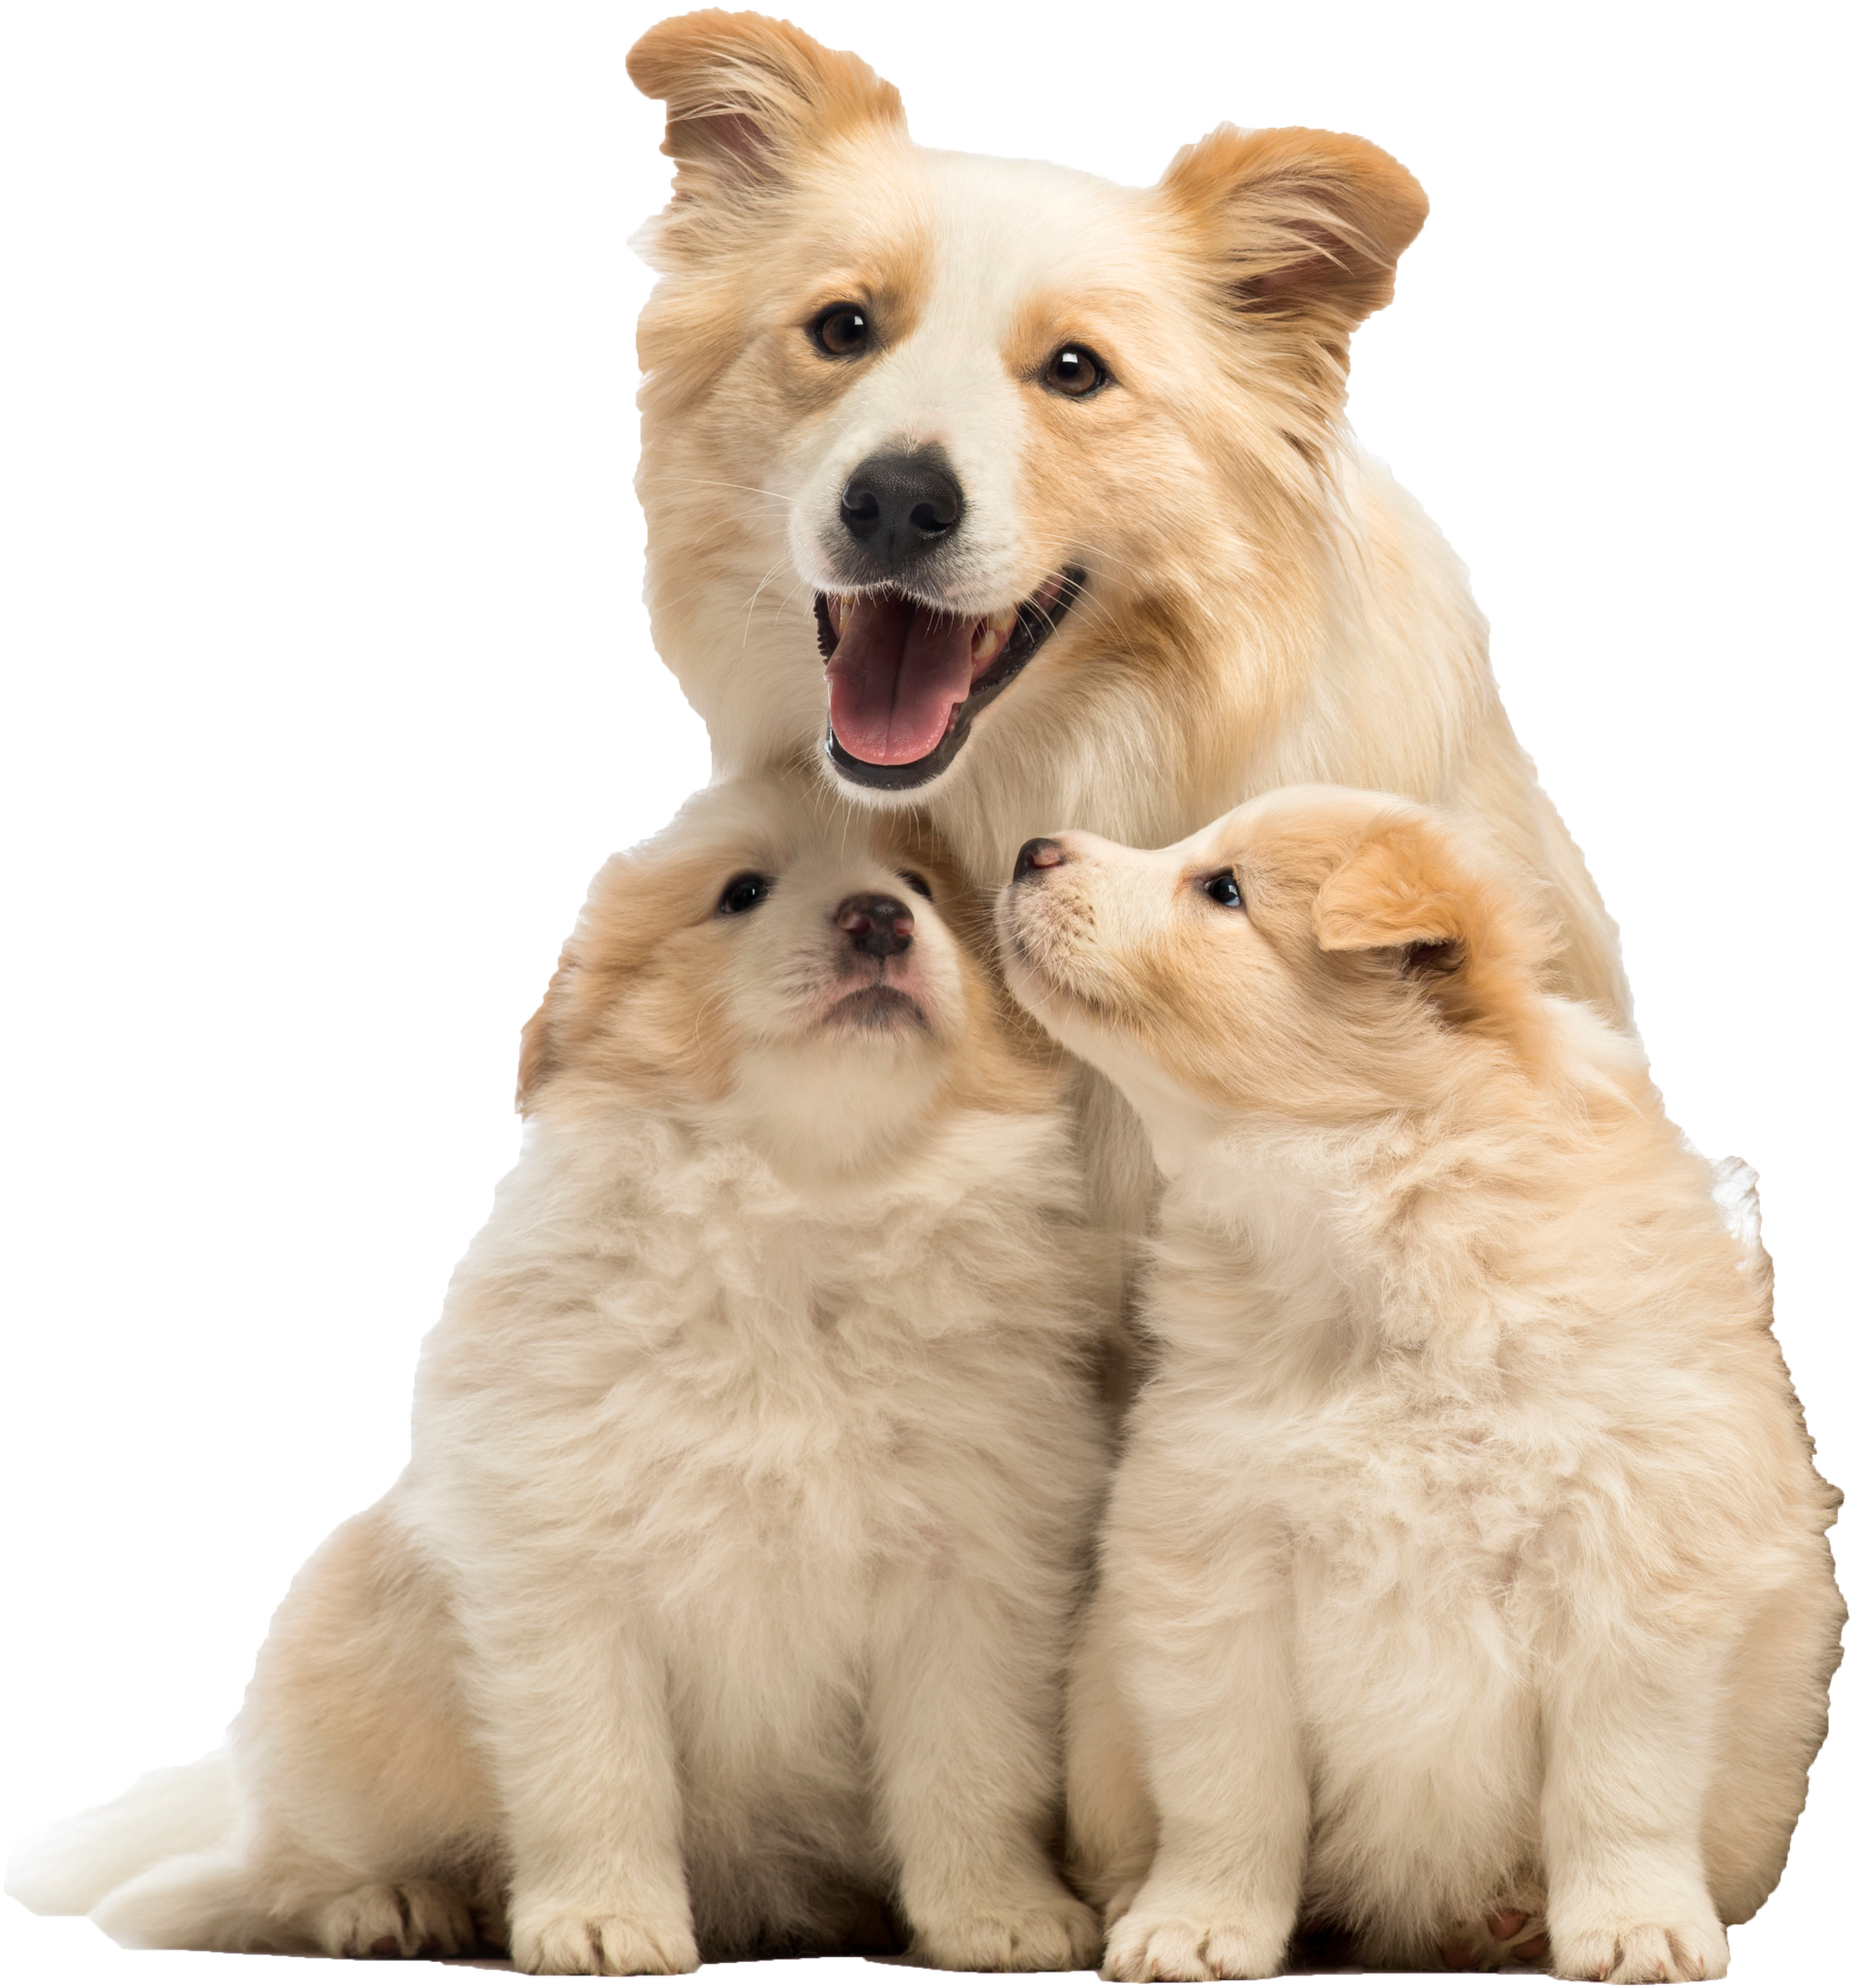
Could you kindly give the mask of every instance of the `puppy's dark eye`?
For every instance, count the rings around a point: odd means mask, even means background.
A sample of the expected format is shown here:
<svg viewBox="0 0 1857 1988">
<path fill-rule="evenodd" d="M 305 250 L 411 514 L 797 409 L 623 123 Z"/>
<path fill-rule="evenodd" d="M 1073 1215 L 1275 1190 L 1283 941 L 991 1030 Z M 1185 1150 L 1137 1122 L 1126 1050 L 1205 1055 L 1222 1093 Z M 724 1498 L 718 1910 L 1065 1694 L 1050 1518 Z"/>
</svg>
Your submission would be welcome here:
<svg viewBox="0 0 1857 1988">
<path fill-rule="evenodd" d="M 899 873 L 903 880 L 911 890 L 925 899 L 932 902 L 933 894 L 927 880 L 918 874 L 911 872 Z"/>
<path fill-rule="evenodd" d="M 1204 886 L 1207 895 L 1220 905 L 1232 908 L 1245 908 L 1241 890 L 1233 872 L 1228 870 L 1206 879 Z"/>
<path fill-rule="evenodd" d="M 719 915 L 732 915 L 748 911 L 764 900 L 771 893 L 772 879 L 757 874 L 744 874 L 731 879 L 724 888 L 718 903 L 717 909 Z"/>
<path fill-rule="evenodd" d="M 857 306 L 837 304 L 830 307 L 813 321 L 810 331 L 814 343 L 829 356 L 840 357 L 853 355 L 865 349 L 870 341 L 871 328 L 868 317 Z"/>
<path fill-rule="evenodd" d="M 1068 343 L 1059 347 L 1047 362 L 1044 375 L 1045 383 L 1058 392 L 1074 398 L 1080 398 L 1093 394 L 1108 381 L 1108 371 L 1103 361 L 1086 347 L 1079 344 Z"/>
</svg>

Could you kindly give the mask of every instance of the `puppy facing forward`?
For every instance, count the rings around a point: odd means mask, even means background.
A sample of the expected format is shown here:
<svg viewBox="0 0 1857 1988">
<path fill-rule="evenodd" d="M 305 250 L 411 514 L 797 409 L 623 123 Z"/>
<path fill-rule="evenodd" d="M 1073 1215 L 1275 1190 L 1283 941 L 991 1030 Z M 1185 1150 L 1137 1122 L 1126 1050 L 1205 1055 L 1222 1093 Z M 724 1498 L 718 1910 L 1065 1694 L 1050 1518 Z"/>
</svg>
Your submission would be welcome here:
<svg viewBox="0 0 1857 1988">
<path fill-rule="evenodd" d="M 943 921 L 937 874 L 871 828 L 753 781 L 703 792 L 658 841 L 605 867 L 522 1049 L 527 1144 L 457 1274 L 418 1373 L 410 1468 L 383 1502 L 340 1528 L 301 1573 L 277 1617 L 227 1750 L 76 1821 L 15 1865 L 14 1889 L 42 1910 L 89 1910 L 126 1944 L 411 1954 L 504 1943 L 523 1971 L 617 1974 L 693 1970 L 699 1958 L 896 1943 L 897 1918 L 926 1960 L 954 1969 L 1054 1969 L 1096 1960 L 1098 1922 L 1053 1869 L 1061 1675 L 1106 1456 L 1087 1363 L 1101 1324 L 1058 1081 Z"/>
<path fill-rule="evenodd" d="M 1139 1402 L 1109 1502 L 1100 1585 L 1074 1675 L 1071 1783 L 1074 1851 L 1111 1921 L 1106 1971 L 1131 1981 L 1276 1973 L 1300 1921 L 1346 1930 L 1359 1959 L 1389 1966 L 1486 1965 L 1550 1952 L 1559 1974 L 1628 1981 L 1715 1977 L 1727 1964 L 1723 1923 L 1748 1918 L 1778 1880 L 1822 1732 L 1842 1617 L 1825 1535 L 1838 1497 L 1821 1479 L 1776 1344 L 1765 1256 L 1726 1232 L 1707 1168 L 1665 1118 L 1635 1041 L 1540 988 L 1550 939 L 1517 888 L 1436 816 L 1385 795 L 1309 787 L 1266 795 L 1169 849 L 1141 853 L 1079 834 L 1028 844 L 998 913 L 1013 986 L 1060 1039 L 1113 1078 L 1144 1116 L 1166 1178 L 1148 1308 L 1159 1365 Z"/>
</svg>

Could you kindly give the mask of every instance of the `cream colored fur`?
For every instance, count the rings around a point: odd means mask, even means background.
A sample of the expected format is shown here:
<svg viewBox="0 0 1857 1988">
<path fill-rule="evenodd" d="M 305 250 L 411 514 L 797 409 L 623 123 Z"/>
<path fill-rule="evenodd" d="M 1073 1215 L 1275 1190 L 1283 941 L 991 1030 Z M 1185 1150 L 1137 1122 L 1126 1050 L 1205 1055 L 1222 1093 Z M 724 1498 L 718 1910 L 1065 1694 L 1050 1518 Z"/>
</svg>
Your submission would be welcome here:
<svg viewBox="0 0 1857 1988">
<path fill-rule="evenodd" d="M 1487 631 L 1459 560 L 1419 506 L 1354 440 L 1344 415 L 1350 335 L 1391 298 L 1396 261 L 1424 220 L 1426 197 L 1401 166 L 1365 140 L 1318 131 L 1218 131 L 1182 150 L 1154 188 L 1126 188 L 1055 164 L 932 151 L 910 140 L 899 93 L 861 61 L 758 14 L 707 10 L 661 22 L 632 51 L 633 79 L 665 105 L 676 197 L 639 239 L 662 279 L 640 321 L 641 499 L 648 526 L 646 592 L 656 647 L 707 725 L 718 768 L 740 773 L 813 757 L 855 806 L 921 809 L 977 884 L 1002 884 L 1021 842 L 1064 822 L 1139 845 L 1165 844 L 1246 797 L 1286 783 L 1322 780 L 1398 791 L 1460 811 L 1548 888 L 1559 916 L 1554 985 L 1626 1022 L 1631 1008 L 1613 923 L 1505 714 L 1489 667 Z M 958 557 L 909 591 L 958 618 L 1011 608 L 1067 568 L 1088 577 L 1066 620 L 988 708 L 945 774 L 899 795 L 842 780 L 831 761 L 814 598 L 857 594 L 832 532 L 846 476 L 872 452 L 941 448 L 966 492 Z M 1144 1231 L 1154 1181 L 1143 1141 L 1115 1090 L 1099 1083 L 1077 1093 L 1094 1216 L 1107 1232 Z M 1087 401 L 1068 401 L 1040 384 L 1047 355 L 1080 340 L 1111 367 L 1114 383 Z M 846 300 L 870 314 L 876 347 L 850 362 L 822 357 L 807 335 L 819 311 Z"/>
<path fill-rule="evenodd" d="M 641 240 L 663 278 L 639 326 L 644 446 L 637 486 L 649 525 L 648 593 L 657 646 L 708 726 L 719 766 L 735 772 L 823 751 L 826 706 L 813 596 L 857 593 L 833 532 L 845 477 L 872 450 L 942 448 L 968 498 L 957 547 L 912 593 L 956 616 L 1006 610 L 1068 566 L 1088 578 L 1065 623 L 983 716 L 947 772 L 901 796 L 841 783 L 860 805 L 923 807 L 976 881 L 1003 883 L 1021 841 L 1065 822 L 1141 845 L 1169 842 L 1253 792 L 1310 779 L 1387 788 L 1455 808 L 1547 885 L 1560 922 L 1554 983 L 1622 1020 L 1629 1006 L 1611 922 L 1504 715 L 1488 665 L 1486 631 L 1459 562 L 1416 503 L 1354 445 L 1343 415 L 1349 333 L 1392 296 L 1395 262 L 1424 220 L 1425 196 L 1400 165 L 1364 140 L 1312 131 L 1218 132 L 1183 150 L 1155 188 L 1129 189 L 1057 166 L 930 151 L 910 141 L 898 93 L 861 62 L 760 15 L 708 11 L 663 22 L 632 53 L 634 79 L 665 105 L 677 197 Z M 1084 401 L 1052 394 L 1040 370 L 1064 341 L 1082 341 L 1108 363 L 1114 383 Z M 835 300 L 870 314 L 873 348 L 848 361 L 820 354 L 806 329 Z"/>
<path fill-rule="evenodd" d="M 126 1944 L 415 1954 L 502 1942 L 536 1973 L 680 1972 L 708 1957 L 880 1945 L 899 1917 L 920 1955 L 949 1968 L 1068 1968 L 1101 1951 L 1096 1920 L 1054 1873 L 1060 1679 L 1105 1457 L 1089 1359 L 1101 1330 L 1060 1079 L 919 890 L 971 923 L 944 865 L 788 785 L 747 783 L 701 794 L 662 839 L 604 871 L 523 1051 L 528 1142 L 455 1281 L 419 1368 L 410 1467 L 382 1503 L 341 1528 L 298 1577 L 265 1645 L 228 1753 L 65 1828 L 15 1863 L 14 1888 L 43 1910 L 88 1910 Z M 911 947 L 881 962 L 887 1007 L 869 995 L 880 962 L 850 949 L 834 911 L 856 893 L 888 894 L 914 914 Z M 747 872 L 772 879 L 762 903 L 720 910 L 724 886 Z"/>
<path fill-rule="evenodd" d="M 1537 898 L 1435 816 L 1387 796 L 1309 787 L 1259 799 L 1169 848 L 1140 853 L 1081 834 L 1056 838 L 1001 901 L 1012 983 L 1060 1039 L 1127 1086 L 1167 1172 L 1146 1308 L 1159 1368 L 1135 1406 L 1106 1521 L 1100 1589 L 1074 1671 L 1070 1772 L 1071 1829 L 1087 1890 L 1108 1909 L 1108 1974 L 1133 1981 L 1275 1974 L 1300 1920 L 1342 1927 L 1370 1964 L 1489 1964 L 1549 1947 L 1555 1973 L 1620 1982 L 1715 1977 L 1728 1961 L 1724 1926 L 1749 1917 L 1778 1880 L 1819 1741 L 1842 1616 L 1825 1537 L 1839 1496 L 1821 1481 L 1773 1333 L 1765 1254 L 1724 1223 L 1710 1172 L 1665 1118 L 1635 1040 L 1541 989 L 1550 939 Z"/>
</svg>

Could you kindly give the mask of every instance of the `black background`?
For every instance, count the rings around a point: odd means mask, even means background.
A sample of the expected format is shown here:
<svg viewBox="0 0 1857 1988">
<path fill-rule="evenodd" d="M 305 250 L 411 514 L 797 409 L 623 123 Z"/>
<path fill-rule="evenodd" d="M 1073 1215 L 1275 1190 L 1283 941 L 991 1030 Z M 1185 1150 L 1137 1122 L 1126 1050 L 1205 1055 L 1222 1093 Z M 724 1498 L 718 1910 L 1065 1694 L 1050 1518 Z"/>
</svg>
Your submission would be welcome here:
<svg viewBox="0 0 1857 1988">
<path fill-rule="evenodd" d="M 23 1295 L 11 1331 L 7 1828 L 214 1739 L 289 1562 L 397 1468 L 410 1349 L 509 1140 L 509 1058 L 517 1020 L 596 856 L 704 773 L 703 740 L 652 668 L 637 606 L 626 301 L 641 286 L 617 233 L 661 182 L 657 116 L 619 81 L 620 23 L 553 30 L 451 19 L 428 30 L 141 27 L 44 50 L 44 147 L 28 175 L 36 264 L 28 412 L 45 440 L 28 495 L 13 814 L 24 1113 L 13 1208 Z M 1750 307 L 1745 256 L 1768 199 L 1684 111 L 1695 90 L 1646 58 L 1585 69 L 1562 46 L 1362 45 L 1327 19 L 1269 44 L 1213 15 L 1119 17 L 1009 7 L 890 19 L 848 7 L 818 20 L 902 74 L 929 141 L 1103 159 L 1135 180 L 1218 113 L 1383 130 L 1423 159 L 1438 216 L 1360 353 L 1357 426 L 1453 514 L 1498 612 L 1497 666 L 1635 912 L 1628 947 L 1674 1099 L 1704 1143 L 1764 1154 L 1783 1299 L 1810 1393 L 1835 1359 L 1828 1249 L 1841 1062 L 1829 1024 L 1813 796 L 1832 727 L 1821 649 L 1792 606 L 1811 585 L 1788 427 L 1796 383 L 1780 315 Z M 1833 1825 L 1850 1798 L 1833 1748 L 1783 1904 L 1735 1940 L 1741 1980 L 1773 1980 L 1836 1952 Z M 8 1914 L 0 1943 L 45 1979 L 99 1967 L 136 1981 L 204 1962 L 111 1956 L 84 1927 Z M 1830 1468 L 1848 1463 L 1842 1416 L 1824 1438 Z"/>
</svg>

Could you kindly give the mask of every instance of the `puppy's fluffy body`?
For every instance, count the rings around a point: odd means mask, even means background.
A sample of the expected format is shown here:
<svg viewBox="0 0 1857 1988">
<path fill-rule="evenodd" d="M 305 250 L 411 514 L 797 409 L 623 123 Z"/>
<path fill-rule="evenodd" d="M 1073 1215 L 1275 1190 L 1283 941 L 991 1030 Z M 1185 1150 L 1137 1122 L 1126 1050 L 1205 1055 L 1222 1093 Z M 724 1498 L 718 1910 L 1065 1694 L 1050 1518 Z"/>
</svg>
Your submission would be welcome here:
<svg viewBox="0 0 1857 1988">
<path fill-rule="evenodd" d="M 1766 1258 L 1724 1226 L 1709 1170 L 1666 1120 L 1634 1040 L 1539 988 L 1548 938 L 1518 889 L 1434 816 L 1390 797 L 1310 788 L 1263 798 L 1174 847 L 1145 854 L 1068 834 L 1046 846 L 1001 905 L 1011 977 L 1059 1039 L 1113 1075 L 1141 1111 L 1167 1176 L 1147 1303 L 1159 1369 L 1136 1404 L 1106 1523 L 1101 1586 L 1075 1672 L 1070 1801 L 1079 1861 L 1111 1920 L 1107 1971 L 1129 1980 L 1275 1973 L 1299 1918 L 1341 1924 L 1372 1963 L 1497 1962 L 1550 1936 L 1556 1973 L 1619 1981 L 1711 1977 L 1728 1957 L 1722 1924 L 1750 1916 L 1777 1881 L 1820 1737 L 1842 1617 L 1824 1533 L 1834 1514 L 1774 1337 Z"/>
<path fill-rule="evenodd" d="M 649 524 L 648 587 L 656 644 L 708 726 L 720 766 L 738 771 L 811 753 L 844 792 L 870 806 L 922 805 L 974 878 L 1003 883 L 1021 841 L 1063 821 L 1139 844 L 1167 843 L 1250 794 L 1295 781 L 1331 780 L 1404 792 L 1459 810 L 1548 888 L 1560 921 L 1551 968 L 1560 990 L 1628 1013 L 1612 924 L 1504 715 L 1488 667 L 1486 631 L 1458 560 L 1412 500 L 1352 444 L 1343 414 L 1350 333 L 1392 297 L 1395 265 L 1426 217 L 1426 196 L 1403 167 L 1365 140 L 1315 131 L 1218 131 L 1181 152 L 1155 188 L 1130 189 L 1053 165 L 931 151 L 911 142 L 897 91 L 861 62 L 765 16 L 710 10 L 661 23 L 631 53 L 634 80 L 665 104 L 676 197 L 642 239 L 663 278 L 641 321 L 643 451 L 637 486 Z M 899 565 L 877 561 L 845 504 L 868 462 L 928 458 L 943 465 L 962 493 L 958 523 Z M 991 644 L 1000 626 L 1041 637 L 1065 579 L 1076 587 L 1068 614 L 1003 687 Z M 972 668 L 944 682 L 922 659 L 955 628 L 972 638 Z M 885 661 L 855 628 L 917 609 L 909 645 Z M 1052 363 L 1076 345 L 1102 371 L 1093 391 L 1071 393 Z M 820 328 L 839 306 L 859 312 L 854 345 L 829 350 Z"/>
<path fill-rule="evenodd" d="M 129 1944 L 451 1952 L 487 1931 L 532 1972 L 676 1972 L 717 1955 L 865 1946 L 899 1914 L 921 1952 L 945 1966 L 1061 1968 L 1099 1950 L 1093 1915 L 1060 1884 L 1049 1860 L 1060 1671 L 1105 1454 L 1086 1361 L 1096 1328 L 1067 1119 L 1047 1053 L 1029 1049 L 927 899 L 930 865 L 765 783 L 705 793 L 655 846 L 607 866 L 523 1049 L 529 1139 L 457 1275 L 419 1369 L 411 1467 L 384 1502 L 341 1528 L 303 1571 L 278 1617 L 226 1756 L 201 1765 L 178 1820 L 168 1783 L 79 1823 L 15 1868 L 15 1888 L 43 1908 L 87 1910 Z M 840 907 L 868 901 L 913 937 L 903 949 L 860 951 Z"/>
</svg>

